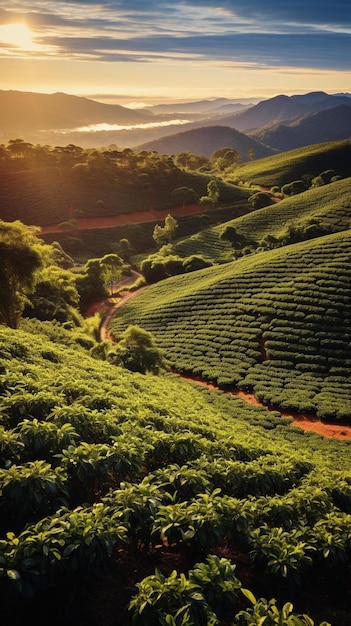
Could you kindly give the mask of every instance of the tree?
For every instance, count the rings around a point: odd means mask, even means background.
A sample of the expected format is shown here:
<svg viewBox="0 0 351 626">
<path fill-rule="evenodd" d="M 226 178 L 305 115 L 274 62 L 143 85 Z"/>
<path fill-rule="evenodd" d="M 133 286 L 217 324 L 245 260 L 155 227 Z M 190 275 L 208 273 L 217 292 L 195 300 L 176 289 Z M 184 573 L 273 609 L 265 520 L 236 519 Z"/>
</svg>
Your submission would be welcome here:
<svg viewBox="0 0 351 626">
<path fill-rule="evenodd" d="M 123 238 L 121 239 L 120 239 L 117 245 L 117 250 L 120 257 L 128 263 L 132 254 L 133 250 L 133 248 L 131 244 L 127 238 Z"/>
<path fill-rule="evenodd" d="M 158 374 L 163 365 L 163 360 L 161 351 L 156 345 L 154 337 L 147 331 L 136 325 L 132 325 L 126 329 L 121 340 L 116 346 L 115 350 L 108 355 L 108 359 L 119 364 L 133 372 L 138 372 L 144 374 L 150 372 L 154 374 Z"/>
<path fill-rule="evenodd" d="M 258 209 L 274 204 L 274 201 L 269 193 L 263 192 L 257 192 L 255 193 L 249 197 L 249 201 L 253 208 Z"/>
<path fill-rule="evenodd" d="M 216 180 L 212 179 L 207 185 L 207 194 L 206 196 L 202 196 L 199 201 L 200 203 L 211 207 L 215 207 L 217 204 L 219 200 L 220 196 L 220 192 L 218 184 Z"/>
<path fill-rule="evenodd" d="M 79 269 L 76 278 L 76 285 L 80 298 L 80 308 L 82 312 L 93 302 L 104 299 L 108 295 L 105 287 L 101 269 L 100 259 L 94 258 L 89 260 L 83 268 Z"/>
<path fill-rule="evenodd" d="M 237 150 L 233 148 L 228 147 L 224 147 L 217 150 L 213 153 L 211 157 L 211 161 L 216 169 L 223 171 L 227 168 L 232 166 L 236 166 L 240 161 L 241 157 Z"/>
<path fill-rule="evenodd" d="M 123 260 L 117 254 L 111 253 L 106 255 L 100 259 L 101 275 L 103 280 L 105 284 L 109 283 L 113 285 L 119 281 L 121 277 L 123 266 Z"/>
<path fill-rule="evenodd" d="M 154 229 L 153 234 L 153 238 L 159 247 L 167 243 L 174 239 L 176 231 L 178 227 L 177 220 L 169 214 L 168 214 L 165 220 L 163 227 L 157 224 Z"/>
<path fill-rule="evenodd" d="M 226 240 L 230 242 L 233 248 L 237 248 L 241 247 L 243 243 L 246 243 L 246 238 L 243 234 L 238 233 L 235 227 L 229 225 L 225 229 L 220 235 L 220 239 Z"/>
<path fill-rule="evenodd" d="M 282 186 L 281 190 L 284 195 L 290 196 L 298 194 L 304 192 L 308 188 L 306 183 L 302 180 L 296 180 Z"/>
<path fill-rule="evenodd" d="M 36 236 L 37 230 L 32 227 L 26 226 L 17 220 L 11 223 L 0 221 L 0 323 L 17 329 L 19 319 L 26 303 L 28 295 L 33 292 L 38 274 L 38 270 L 43 266 L 49 247 L 44 244 Z"/>
<path fill-rule="evenodd" d="M 191 188 L 185 187 L 181 187 L 177 188 L 172 191 L 172 195 L 175 199 L 177 202 L 181 202 L 184 209 L 185 204 L 189 204 L 198 201 L 198 196 L 196 192 Z"/>
<path fill-rule="evenodd" d="M 41 320 L 56 320 L 62 323 L 67 321 L 78 322 L 79 314 L 78 316 L 79 295 L 76 286 L 74 273 L 69 270 L 61 268 L 56 265 L 50 265 L 41 271 L 35 286 L 35 291 L 30 297 L 30 303 L 24 308 L 24 315 L 31 318 L 34 317 Z"/>
</svg>

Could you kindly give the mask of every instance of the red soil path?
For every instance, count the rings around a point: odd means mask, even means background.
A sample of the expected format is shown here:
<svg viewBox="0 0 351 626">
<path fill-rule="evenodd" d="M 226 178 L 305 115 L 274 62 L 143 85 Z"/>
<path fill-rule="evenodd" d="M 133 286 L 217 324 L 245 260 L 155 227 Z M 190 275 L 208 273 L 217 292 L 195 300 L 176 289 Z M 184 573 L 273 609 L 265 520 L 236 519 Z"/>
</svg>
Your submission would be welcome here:
<svg viewBox="0 0 351 626">
<path fill-rule="evenodd" d="M 318 418 L 302 414 L 298 414 L 279 411 L 283 417 L 291 417 L 293 420 L 292 424 L 307 431 L 312 431 L 323 436 L 328 438 L 345 439 L 351 439 L 351 426 L 332 424 L 321 422 Z M 241 391 L 233 391 L 231 392 L 225 392 L 239 397 L 251 405 L 265 407 L 267 411 L 274 410 L 263 404 L 252 394 Z M 182 376 L 182 378 L 189 381 L 214 390 L 219 388 L 214 385 L 197 379 Z"/>
<path fill-rule="evenodd" d="M 83 218 L 79 218 L 75 220 L 75 226 L 74 230 L 85 230 L 109 228 L 116 226 L 121 226 L 132 223 L 146 223 L 164 219 L 170 212 L 174 218 L 201 213 L 205 211 L 205 207 L 198 204 L 186 204 L 188 205 L 174 207 L 166 209 L 152 209 L 148 211 L 136 211 L 129 213 L 122 213 L 118 215 L 105 217 Z M 59 224 L 52 224 L 50 225 L 41 227 L 41 234 L 51 234 L 68 232 L 60 228 Z"/>
<path fill-rule="evenodd" d="M 351 426 L 326 423 L 322 422 L 316 417 L 302 414 L 290 413 L 280 411 L 282 416 L 292 418 L 292 425 L 296 426 L 306 431 L 312 431 L 326 438 L 333 438 L 341 440 L 351 439 Z M 133 292 L 122 292 L 120 300 L 116 301 L 111 301 L 107 299 L 92 306 L 86 313 L 86 317 L 94 314 L 95 312 L 109 309 L 102 322 L 100 329 L 100 335 L 102 340 L 106 340 L 115 341 L 108 330 L 108 325 L 115 312 L 125 304 L 129 300 L 137 295 L 147 288 L 147 285 L 138 290 Z M 264 406 L 267 411 L 273 410 L 269 407 L 264 405 L 252 394 L 241 391 L 228 392 L 239 397 L 246 402 L 255 406 Z M 181 378 L 188 381 L 208 388 L 214 390 L 219 388 L 214 385 L 195 378 L 181 376 Z M 121 282 L 119 286 L 134 282 L 138 274 L 133 271 L 133 277 Z"/>
</svg>

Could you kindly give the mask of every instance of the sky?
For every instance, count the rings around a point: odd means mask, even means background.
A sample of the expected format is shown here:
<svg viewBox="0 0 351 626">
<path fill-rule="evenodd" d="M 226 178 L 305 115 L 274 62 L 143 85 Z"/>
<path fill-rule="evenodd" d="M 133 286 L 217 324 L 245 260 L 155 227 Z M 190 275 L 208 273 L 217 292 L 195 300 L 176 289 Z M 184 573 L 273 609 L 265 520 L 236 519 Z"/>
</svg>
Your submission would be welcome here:
<svg viewBox="0 0 351 626">
<path fill-rule="evenodd" d="M 5 0 L 0 7 L 0 89 L 48 93 L 61 92 L 90 97 L 96 100 L 133 106 L 168 101 L 184 101 L 218 97 L 237 98 L 266 98 L 283 93 L 287 95 L 321 90 L 330 93 L 351 92 L 351 0 L 181 0 L 177 2 L 146 0 Z"/>
</svg>

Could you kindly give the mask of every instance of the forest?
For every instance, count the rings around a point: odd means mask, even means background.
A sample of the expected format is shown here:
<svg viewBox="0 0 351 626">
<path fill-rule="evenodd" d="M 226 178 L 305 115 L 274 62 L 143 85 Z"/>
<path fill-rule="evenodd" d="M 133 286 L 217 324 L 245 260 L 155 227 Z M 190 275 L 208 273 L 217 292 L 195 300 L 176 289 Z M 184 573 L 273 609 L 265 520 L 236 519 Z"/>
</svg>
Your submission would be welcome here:
<svg viewBox="0 0 351 626">
<path fill-rule="evenodd" d="M 242 164 L 234 149 L 216 150 L 210 158 L 186 152 L 171 157 L 148 151 L 41 146 L 15 139 L 0 147 L 0 593 L 4 626 L 16 626 L 25 622 L 96 626 L 346 626 L 350 623 L 351 529 L 351 354 L 351 209 L 349 141 L 311 146 Z M 338 436 L 328 437 L 304 428 L 304 420 L 335 427 Z"/>
</svg>

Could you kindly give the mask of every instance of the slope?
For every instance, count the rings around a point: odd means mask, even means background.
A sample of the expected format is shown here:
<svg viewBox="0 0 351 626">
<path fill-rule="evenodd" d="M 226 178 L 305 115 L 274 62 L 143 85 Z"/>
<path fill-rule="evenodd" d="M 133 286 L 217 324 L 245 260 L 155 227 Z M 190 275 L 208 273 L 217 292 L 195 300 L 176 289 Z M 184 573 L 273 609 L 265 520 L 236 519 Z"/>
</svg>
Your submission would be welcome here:
<svg viewBox="0 0 351 626">
<path fill-rule="evenodd" d="M 278 151 L 285 151 L 312 144 L 347 139 L 351 137 L 351 99 L 348 107 L 346 104 L 334 108 L 306 115 L 293 121 L 285 125 L 274 125 L 267 128 L 264 127 L 252 132 L 251 136 L 260 142 Z"/>
<path fill-rule="evenodd" d="M 125 306 L 111 322 L 110 329 L 116 338 L 128 324 L 137 323 L 154 333 L 165 352 L 173 368 L 227 386 L 252 390 L 258 398 L 270 405 L 315 413 L 324 418 L 349 419 L 351 408 L 350 360 L 351 316 L 350 281 L 351 277 L 351 230 L 278 249 L 249 256 L 228 264 L 169 279 L 152 286 L 143 294 Z"/>
<path fill-rule="evenodd" d="M 306 192 L 284 199 L 277 203 L 232 219 L 227 222 L 212 227 L 190 236 L 177 240 L 173 245 L 174 253 L 182 257 L 193 255 L 203 255 L 208 259 L 216 263 L 232 260 L 234 252 L 232 247 L 228 240 L 221 238 L 222 234 L 228 226 L 235 228 L 241 240 L 239 248 L 257 248 L 265 238 L 273 237 L 281 241 L 274 244 L 280 245 L 314 238 L 321 235 L 349 229 L 351 224 L 351 194 L 350 189 L 351 179 L 347 178 L 327 185 L 307 190 Z"/>
<path fill-rule="evenodd" d="M 188 151 L 210 157 L 215 150 L 225 147 L 235 148 L 239 153 L 243 162 L 249 159 L 248 152 L 253 149 L 257 158 L 262 158 L 274 152 L 261 143 L 229 127 L 221 126 L 208 126 L 166 136 L 138 146 L 137 150 L 154 150 L 162 154 L 177 154 L 184 151 Z"/>
<path fill-rule="evenodd" d="M 224 606 L 229 620 L 241 609 L 249 610 L 250 603 L 240 591 L 241 577 L 254 593 L 269 597 L 278 591 L 282 603 L 293 597 L 298 612 L 314 611 L 322 619 L 334 615 L 340 626 L 346 626 L 350 614 L 347 605 L 350 517 L 350 462 L 348 443 L 325 440 L 290 427 L 276 412 L 268 413 L 262 408 L 245 406 L 241 399 L 198 389 L 174 377 L 141 376 L 91 358 L 82 348 L 71 349 L 52 344 L 40 335 L 0 328 L 1 405 L 0 452 L 1 566 L 0 592 L 4 626 L 18 626 L 26 620 L 39 626 L 80 623 L 90 626 L 163 624 L 188 602 L 189 610 L 195 610 L 184 585 L 197 567 L 196 591 L 197 625 L 208 624 L 199 609 L 210 611 L 214 626 L 222 621 Z M 329 583 L 327 598 L 321 589 L 327 573 L 336 584 Z M 261 600 L 254 610 L 265 611 Z M 158 589 L 156 602 L 150 587 Z M 137 614 L 127 608 L 131 600 Z M 344 603 L 338 592 L 347 594 Z M 169 605 L 167 587 L 171 586 Z M 280 569 L 273 567 L 278 558 Z"/>
<path fill-rule="evenodd" d="M 173 192 L 179 188 L 190 188 L 195 192 L 191 201 L 206 194 L 206 189 L 210 178 L 204 175 L 182 171 L 170 159 L 153 154 L 137 155 L 129 149 L 125 151 L 96 151 L 84 150 L 77 146 L 58 147 L 49 150 L 41 146 L 31 146 L 28 155 L 12 155 L 8 149 L 4 149 L 0 163 L 0 217 L 6 221 L 18 219 L 27 224 L 46 225 L 67 221 L 79 217 L 104 217 L 139 211 L 176 206 L 182 201 Z M 247 190 L 222 182 L 221 187 L 222 197 L 231 200 L 245 200 L 248 194 Z M 21 140 L 15 140 L 10 149 L 17 146 L 19 153 L 22 145 Z"/>
<path fill-rule="evenodd" d="M 148 120 L 153 117 L 150 112 L 135 111 L 119 105 L 111 105 L 98 102 L 87 98 L 70 95 L 63 93 L 45 94 L 15 91 L 0 91 L 0 135 L 6 134 L 11 139 L 11 134 L 17 132 L 16 136 L 23 132 L 61 128 L 66 129 L 99 122 L 116 123 L 133 123 Z"/>
<path fill-rule="evenodd" d="M 266 100 L 260 102 L 246 111 L 222 118 L 221 123 L 231 126 L 240 131 L 246 131 L 264 126 L 268 124 L 276 123 L 288 120 L 313 112 L 335 107 L 343 104 L 350 105 L 347 96 L 336 96 L 327 94 L 323 92 L 312 92 L 312 93 L 293 96 L 279 95 L 273 98 Z"/>
<path fill-rule="evenodd" d="M 275 185 L 281 186 L 297 179 L 301 179 L 304 175 L 317 176 L 322 172 L 328 169 L 333 169 L 344 178 L 351 175 L 351 140 L 342 140 L 344 141 L 330 142 L 307 146 L 262 159 L 240 166 L 233 171 L 233 176 L 239 180 L 246 181 L 256 184 L 269 187 Z"/>
</svg>

